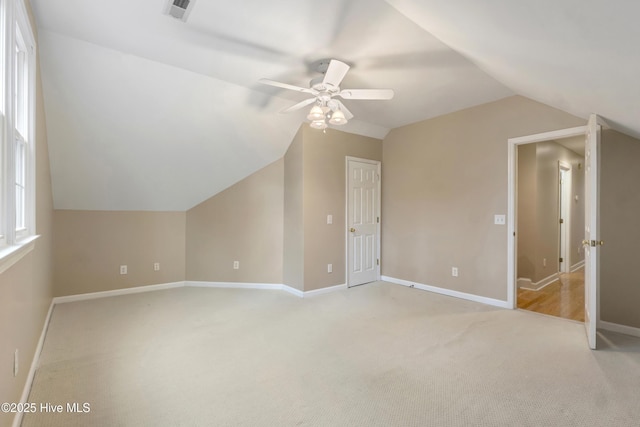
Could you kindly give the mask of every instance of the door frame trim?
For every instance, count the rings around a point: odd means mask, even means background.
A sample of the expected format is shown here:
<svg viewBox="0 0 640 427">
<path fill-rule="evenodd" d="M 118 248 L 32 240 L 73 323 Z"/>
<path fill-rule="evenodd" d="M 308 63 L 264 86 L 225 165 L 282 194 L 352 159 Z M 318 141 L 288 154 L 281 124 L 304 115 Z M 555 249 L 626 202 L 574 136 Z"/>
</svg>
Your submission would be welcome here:
<svg viewBox="0 0 640 427">
<path fill-rule="evenodd" d="M 378 181 L 377 185 L 378 197 L 376 205 L 376 213 L 380 220 L 377 224 L 376 230 L 377 234 L 376 243 L 377 259 L 381 259 L 381 226 L 382 222 L 381 211 L 381 184 L 382 180 L 381 167 L 381 161 L 350 156 L 345 156 L 345 228 L 345 282 L 348 289 L 351 286 L 349 282 L 349 235 L 348 231 L 349 225 L 349 201 L 350 197 L 349 186 L 349 163 L 352 161 L 377 165 Z M 381 275 L 381 261 L 376 267 L 376 279 L 380 281 Z"/>
<path fill-rule="evenodd" d="M 578 136 L 582 136 L 586 135 L 588 126 L 582 126 L 518 137 L 508 139 L 508 195 L 507 218 L 508 229 L 507 230 L 507 306 L 513 309 L 517 309 L 516 291 L 517 282 L 516 278 L 517 240 L 516 232 L 517 228 L 517 157 L 517 146 L 527 144 Z"/>
<path fill-rule="evenodd" d="M 563 170 L 568 173 L 566 178 L 566 182 L 559 182 L 559 203 L 560 208 L 558 214 L 558 219 L 564 219 L 564 233 L 561 231 L 563 227 L 559 227 L 559 256 L 564 260 L 560 264 L 559 273 L 571 273 L 571 231 L 573 211 L 571 201 L 571 196 L 573 189 L 573 179 L 572 175 L 573 171 L 571 164 L 565 161 L 560 160 L 558 163 L 558 180 L 560 181 L 561 174 Z"/>
</svg>

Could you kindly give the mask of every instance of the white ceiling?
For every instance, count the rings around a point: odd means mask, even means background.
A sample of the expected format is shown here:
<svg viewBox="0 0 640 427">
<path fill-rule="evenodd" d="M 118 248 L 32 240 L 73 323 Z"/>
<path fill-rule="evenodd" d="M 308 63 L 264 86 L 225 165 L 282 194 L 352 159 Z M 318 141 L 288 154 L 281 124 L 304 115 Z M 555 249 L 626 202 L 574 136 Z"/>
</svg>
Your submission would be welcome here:
<svg viewBox="0 0 640 427">
<path fill-rule="evenodd" d="M 464 0 L 269 0 L 214 1 L 196 0 L 186 24 L 162 13 L 166 0 L 31 0 L 39 29 L 39 40 L 55 207 L 59 209 L 144 210 L 186 210 L 282 156 L 306 115 L 306 109 L 286 116 L 278 111 L 306 97 L 302 94 L 257 84 L 263 77 L 305 87 L 314 75 L 309 65 L 318 58 L 338 58 L 353 66 L 341 85 L 345 88 L 392 88 L 397 94 L 392 101 L 344 101 L 356 117 L 343 130 L 382 139 L 389 129 L 519 93 L 582 117 L 596 111 L 623 130 L 640 135 L 635 99 L 640 95 L 635 79 L 639 70 L 636 46 L 640 30 L 632 25 L 633 2 L 598 7 L 598 1 L 540 0 L 534 3 Z"/>
<path fill-rule="evenodd" d="M 640 56 L 638 48 L 640 39 L 640 2 L 629 0 L 538 0 L 534 1 L 476 0 L 386 0 L 427 31 L 470 60 L 516 93 L 584 118 L 593 112 L 603 116 L 612 127 L 636 137 L 640 137 L 640 85 L 637 80 L 640 73 Z"/>
<path fill-rule="evenodd" d="M 585 136 L 579 136 L 575 137 L 571 137 L 555 140 L 555 142 L 561 145 L 577 154 L 582 157 L 586 156 L 585 155 Z"/>
</svg>

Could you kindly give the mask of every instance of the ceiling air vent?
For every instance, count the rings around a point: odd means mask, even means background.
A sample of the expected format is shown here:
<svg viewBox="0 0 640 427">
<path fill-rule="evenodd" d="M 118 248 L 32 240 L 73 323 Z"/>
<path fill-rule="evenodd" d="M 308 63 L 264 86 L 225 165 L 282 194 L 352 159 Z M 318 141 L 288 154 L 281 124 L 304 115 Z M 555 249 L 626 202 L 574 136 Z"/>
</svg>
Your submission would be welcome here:
<svg viewBox="0 0 640 427">
<path fill-rule="evenodd" d="M 196 0 L 168 0 L 165 7 L 165 13 L 179 20 L 186 21 L 195 1 Z"/>
</svg>

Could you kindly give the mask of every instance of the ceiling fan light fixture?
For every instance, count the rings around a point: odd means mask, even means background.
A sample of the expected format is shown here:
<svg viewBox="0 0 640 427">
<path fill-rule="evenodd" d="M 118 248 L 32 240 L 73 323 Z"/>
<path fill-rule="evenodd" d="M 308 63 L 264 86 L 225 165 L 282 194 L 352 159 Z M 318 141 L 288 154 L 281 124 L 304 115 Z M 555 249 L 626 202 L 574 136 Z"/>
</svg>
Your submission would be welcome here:
<svg viewBox="0 0 640 427">
<path fill-rule="evenodd" d="M 332 115 L 330 120 L 329 121 L 330 124 L 337 125 L 343 125 L 347 123 L 348 121 L 345 116 L 343 112 L 340 110 L 336 110 Z"/>
<path fill-rule="evenodd" d="M 327 128 L 328 127 L 327 123 L 323 120 L 316 120 L 311 122 L 310 127 L 316 129 L 323 130 Z"/>
<path fill-rule="evenodd" d="M 314 121 L 324 120 L 324 113 L 321 107 L 317 105 L 315 105 L 310 111 L 308 117 L 307 115 L 307 119 L 313 122 Z"/>
<path fill-rule="evenodd" d="M 314 68 L 324 75 L 312 79 L 309 88 L 302 87 L 266 79 L 260 79 L 259 83 L 312 95 L 312 97 L 302 101 L 283 110 L 283 114 L 299 110 L 315 103 L 307 115 L 307 119 L 311 122 L 311 126 L 316 129 L 327 129 L 327 122 L 333 125 L 344 125 L 355 116 L 336 97 L 351 100 L 388 100 L 393 98 L 394 92 L 390 89 L 355 89 L 341 90 L 340 86 L 351 66 L 341 61 L 333 59 L 324 59 L 315 62 Z M 192 3 L 197 0 L 164 0 L 168 1 L 183 2 L 189 1 Z"/>
</svg>

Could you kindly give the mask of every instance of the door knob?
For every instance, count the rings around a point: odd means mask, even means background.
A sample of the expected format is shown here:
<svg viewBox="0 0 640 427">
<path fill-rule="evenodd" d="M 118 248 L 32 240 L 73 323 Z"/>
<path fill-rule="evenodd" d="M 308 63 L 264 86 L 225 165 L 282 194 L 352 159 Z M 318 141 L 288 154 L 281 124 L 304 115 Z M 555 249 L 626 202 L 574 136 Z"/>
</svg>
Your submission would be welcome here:
<svg viewBox="0 0 640 427">
<path fill-rule="evenodd" d="M 349 231 L 353 233 L 354 231 L 355 233 L 356 229 L 352 227 L 352 229 L 351 227 Z"/>
</svg>

